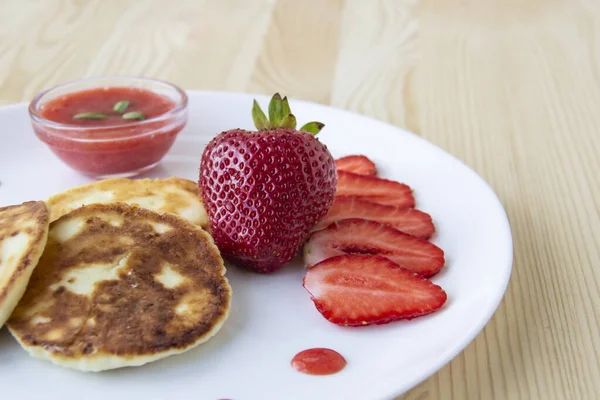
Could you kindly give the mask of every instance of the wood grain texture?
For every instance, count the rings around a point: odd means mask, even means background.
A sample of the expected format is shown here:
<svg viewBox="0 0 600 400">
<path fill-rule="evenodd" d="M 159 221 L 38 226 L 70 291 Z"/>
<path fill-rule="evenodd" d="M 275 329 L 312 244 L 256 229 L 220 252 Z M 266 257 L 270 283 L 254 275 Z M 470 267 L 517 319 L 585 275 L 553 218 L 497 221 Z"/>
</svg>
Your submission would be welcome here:
<svg viewBox="0 0 600 400">
<path fill-rule="evenodd" d="M 300 1 L 294 0 L 281 0 L 276 3 L 270 23 L 270 27 L 263 41 L 257 65 L 247 89 L 252 92 L 270 94 L 278 91 L 303 99 L 328 104 L 334 76 L 334 63 L 339 46 L 340 21 L 343 9 L 343 0 L 331 0 L 327 1 L 315 0 Z"/>
<path fill-rule="evenodd" d="M 254 68 L 265 33 L 269 26 L 274 0 L 225 0 L 216 2 L 209 0 L 178 0 L 166 7 L 164 1 L 152 0 L 87 1 L 83 2 L 65 1 L 18 0 L 1 2 L 0 25 L 0 104 L 30 99 L 42 88 L 50 87 L 58 83 L 90 76 L 111 75 L 140 75 L 168 80 L 190 89 L 221 90 L 242 90 L 246 85 Z"/>
<path fill-rule="evenodd" d="M 0 0 L 0 105 L 29 99 L 43 87 L 86 76 L 122 74 L 151 76 L 166 79 L 190 89 L 216 89 L 270 93 L 277 90 L 292 96 L 354 110 L 410 129 L 462 159 L 490 183 L 507 209 L 514 235 L 515 259 L 513 274 L 504 301 L 488 325 L 475 341 L 446 367 L 402 397 L 407 400 L 446 399 L 600 399 L 600 134 L 600 3 L 592 0 L 349 0 L 169 1 L 130 1 Z"/>
</svg>

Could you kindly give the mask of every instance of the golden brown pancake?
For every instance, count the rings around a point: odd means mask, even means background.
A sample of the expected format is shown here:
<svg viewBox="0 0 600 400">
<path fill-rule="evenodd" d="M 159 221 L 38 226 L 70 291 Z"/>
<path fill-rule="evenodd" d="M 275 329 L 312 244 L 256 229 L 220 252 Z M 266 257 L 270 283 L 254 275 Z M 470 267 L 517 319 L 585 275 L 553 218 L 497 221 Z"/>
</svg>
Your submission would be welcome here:
<svg viewBox="0 0 600 400">
<path fill-rule="evenodd" d="M 169 212 L 200 226 L 207 229 L 209 220 L 201 199 L 201 193 L 197 184 L 191 181 L 176 177 L 162 179 L 139 179 L 135 180 L 122 178 L 108 179 L 73 188 L 62 193 L 52 196 L 48 201 L 51 211 L 51 222 L 81 206 L 91 204 L 125 203 L 142 207 L 159 212 Z"/>
<path fill-rule="evenodd" d="M 30 277 L 43 251 L 47 238 L 49 223 L 49 212 L 46 204 L 40 201 L 36 202 L 31 201 L 19 205 L 0 208 L 0 329 L 9 317 L 25 292 Z"/>
<path fill-rule="evenodd" d="M 123 204 L 96 204 L 82 207 L 62 217 L 51 224 L 46 248 L 31 278 L 27 291 L 7 324 L 12 334 L 31 355 L 71 368 L 94 371 L 139 365 L 185 351 L 207 340 L 218 331 L 227 317 L 231 300 L 231 289 L 226 278 L 223 261 L 211 237 L 202 228 L 169 214 L 162 214 Z"/>
</svg>

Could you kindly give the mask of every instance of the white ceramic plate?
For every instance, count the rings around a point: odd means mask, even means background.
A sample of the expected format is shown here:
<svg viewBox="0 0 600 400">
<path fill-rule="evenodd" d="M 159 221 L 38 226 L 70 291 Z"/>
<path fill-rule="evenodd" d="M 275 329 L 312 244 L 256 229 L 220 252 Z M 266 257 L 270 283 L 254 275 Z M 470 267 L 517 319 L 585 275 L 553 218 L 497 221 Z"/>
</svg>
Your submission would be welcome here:
<svg viewBox="0 0 600 400">
<path fill-rule="evenodd" d="M 497 197 L 482 179 L 458 160 L 431 144 L 414 135 L 387 124 L 348 112 L 306 102 L 292 101 L 291 106 L 298 121 L 319 120 L 327 124 L 319 136 L 335 157 L 358 153 L 366 154 L 376 162 L 381 176 L 405 182 L 414 189 L 418 207 L 433 216 L 437 229 L 433 241 L 445 250 L 448 264 L 434 279 L 448 294 L 448 302 L 439 312 L 413 320 L 362 328 L 342 328 L 327 322 L 317 311 L 301 284 L 303 269 L 299 260 L 273 275 L 257 275 L 228 265 L 228 274 L 234 293 L 230 317 L 216 337 L 190 352 L 141 367 L 116 370 L 97 374 L 76 372 L 30 358 L 4 328 L 0 334 L 0 383 L 3 399 L 24 399 L 43 392 L 44 399 L 187 399 L 280 400 L 311 399 L 344 400 L 389 399 L 406 391 L 435 372 L 460 352 L 481 330 L 497 308 L 509 279 L 512 263 L 512 239 L 506 215 Z M 62 164 L 32 133 L 25 104 L 0 108 L 0 206 L 41 199 L 89 180 Z M 200 157 L 205 145 L 217 133 L 234 127 L 252 128 L 250 113 L 252 95 L 210 92 L 190 92 L 190 122 L 158 168 L 145 175 L 155 177 L 179 176 L 196 181 Z M 313 347 L 327 347 L 337 350 L 348 360 L 347 368 L 335 375 L 318 377 L 301 374 L 290 368 L 290 360 L 299 351 Z M 257 96 L 258 100 L 266 105 L 268 98 Z"/>
</svg>

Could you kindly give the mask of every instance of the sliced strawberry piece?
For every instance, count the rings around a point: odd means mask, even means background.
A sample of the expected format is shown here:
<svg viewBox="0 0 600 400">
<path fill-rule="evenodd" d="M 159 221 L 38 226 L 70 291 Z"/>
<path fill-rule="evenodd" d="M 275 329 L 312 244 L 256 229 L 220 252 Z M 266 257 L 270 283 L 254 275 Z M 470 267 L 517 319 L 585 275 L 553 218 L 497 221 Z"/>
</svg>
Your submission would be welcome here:
<svg viewBox="0 0 600 400">
<path fill-rule="evenodd" d="M 402 267 L 425 277 L 433 276 L 443 267 L 445 262 L 443 250 L 428 241 L 414 237 L 389 226 L 373 221 L 361 219 L 346 219 L 332 224 L 326 229 L 312 233 L 304 247 L 304 258 L 306 265 L 310 267 L 330 257 L 347 254 L 358 254 L 377 255 L 385 257 Z"/>
<path fill-rule="evenodd" d="M 354 196 L 380 204 L 398 206 L 396 207 L 410 208 L 415 206 L 415 200 L 410 187 L 404 184 L 394 181 L 371 176 L 366 176 L 344 171 L 338 171 L 338 178 L 336 196 Z"/>
<path fill-rule="evenodd" d="M 370 159 L 363 155 L 350 155 L 335 160 L 335 165 L 337 170 L 340 171 L 341 170 L 354 173 L 361 175 L 371 176 L 375 176 L 377 172 L 375 164 Z"/>
<path fill-rule="evenodd" d="M 383 224 L 389 225 L 403 232 L 416 237 L 426 239 L 432 236 L 435 231 L 431 216 L 419 210 L 382 205 L 352 197 L 345 197 L 336 197 L 331 207 L 326 215 L 317 225 L 313 230 L 317 230 L 324 229 L 332 223 L 343 219 L 354 218 L 358 218 L 376 221 Z"/>
<path fill-rule="evenodd" d="M 447 296 L 443 289 L 428 280 L 401 267 L 384 257 L 364 255 L 345 255 L 329 258 L 308 269 L 302 284 L 309 293 L 317 309 L 326 319 L 335 324 L 347 326 L 360 326 L 374 324 L 382 324 L 401 319 L 410 319 L 430 313 L 438 309 L 445 303 Z"/>
</svg>

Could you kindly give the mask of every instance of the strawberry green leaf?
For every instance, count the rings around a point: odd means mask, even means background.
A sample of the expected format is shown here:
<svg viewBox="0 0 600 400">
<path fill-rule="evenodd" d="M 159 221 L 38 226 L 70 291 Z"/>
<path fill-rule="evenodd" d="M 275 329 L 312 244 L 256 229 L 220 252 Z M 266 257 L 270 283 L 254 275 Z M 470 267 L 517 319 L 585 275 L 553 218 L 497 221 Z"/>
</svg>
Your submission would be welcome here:
<svg viewBox="0 0 600 400">
<path fill-rule="evenodd" d="M 272 126 L 278 126 L 279 124 L 288 113 L 284 114 L 283 111 L 283 106 L 282 99 L 279 93 L 275 93 L 272 98 L 269 104 L 268 111 L 269 115 L 269 119 Z"/>
<path fill-rule="evenodd" d="M 282 121 L 280 122 L 279 127 L 289 129 L 295 129 L 297 124 L 296 118 L 293 114 L 289 114 L 284 117 Z"/>
<path fill-rule="evenodd" d="M 305 131 L 310 133 L 314 135 L 317 135 L 325 125 L 324 124 L 320 122 L 313 121 L 307 123 L 300 128 L 300 131 Z"/>
<path fill-rule="evenodd" d="M 288 101 L 287 96 L 285 96 L 282 100 L 282 113 L 284 117 L 289 114 L 291 114 L 291 110 Z"/>
<path fill-rule="evenodd" d="M 258 130 L 262 131 L 270 129 L 271 125 L 269 121 L 256 100 L 254 100 L 252 110 L 252 117 L 255 125 Z"/>
<path fill-rule="evenodd" d="M 291 112 L 287 97 L 282 98 L 279 93 L 275 93 L 270 100 L 268 108 L 268 118 L 265 114 L 256 100 L 253 101 L 252 115 L 255 126 L 260 131 L 270 130 L 279 128 L 295 130 L 297 125 L 297 121 L 295 117 Z M 303 125 L 300 130 L 308 132 L 314 135 L 318 134 L 324 126 L 322 123 L 314 121 Z"/>
</svg>

